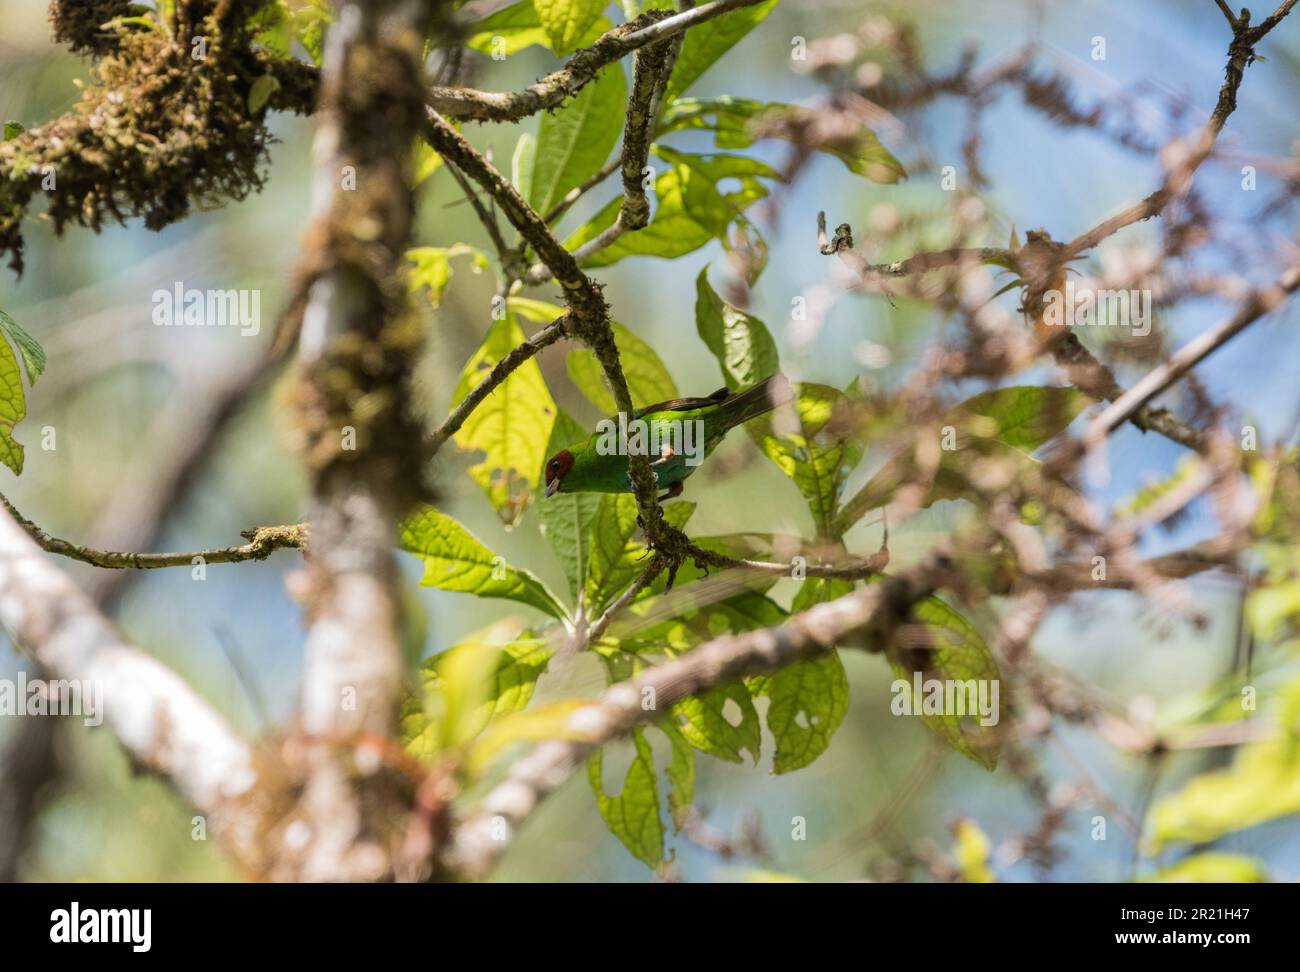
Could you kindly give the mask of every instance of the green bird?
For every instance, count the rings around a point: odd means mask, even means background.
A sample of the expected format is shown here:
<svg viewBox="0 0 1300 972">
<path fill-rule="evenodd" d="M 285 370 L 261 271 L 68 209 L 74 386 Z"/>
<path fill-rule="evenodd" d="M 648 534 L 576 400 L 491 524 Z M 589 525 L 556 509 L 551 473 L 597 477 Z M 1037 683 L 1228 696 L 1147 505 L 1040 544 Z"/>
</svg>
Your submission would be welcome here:
<svg viewBox="0 0 1300 972">
<path fill-rule="evenodd" d="M 733 392 L 724 387 L 706 397 L 678 399 L 650 405 L 636 411 L 630 423 L 621 416 L 600 422 L 596 433 L 550 457 L 545 469 L 546 494 L 586 492 L 632 492 L 628 459 L 629 454 L 648 454 L 659 486 L 669 488 L 662 498 L 679 496 L 685 481 L 733 428 L 791 400 L 795 395 L 786 377 L 777 373 L 744 390 Z"/>
</svg>

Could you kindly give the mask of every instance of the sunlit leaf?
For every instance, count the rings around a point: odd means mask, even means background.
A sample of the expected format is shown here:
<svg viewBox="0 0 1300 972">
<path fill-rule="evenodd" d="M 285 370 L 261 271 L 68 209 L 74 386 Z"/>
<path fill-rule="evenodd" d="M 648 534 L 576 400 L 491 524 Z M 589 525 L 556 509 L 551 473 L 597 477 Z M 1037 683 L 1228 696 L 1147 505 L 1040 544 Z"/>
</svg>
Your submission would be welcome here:
<svg viewBox="0 0 1300 972">
<path fill-rule="evenodd" d="M 582 265 L 590 267 L 608 266 L 626 257 L 640 255 L 672 259 L 692 252 L 725 234 L 736 210 L 718 191 L 710 179 L 686 166 L 675 164 L 657 176 L 654 193 L 655 209 L 650 224 L 637 232 L 625 234 L 611 244 L 588 257 Z M 614 223 L 621 205 L 620 197 L 613 200 L 565 241 L 566 248 L 573 250 L 599 235 Z"/>
<path fill-rule="evenodd" d="M 576 699 L 549 703 L 529 710 L 510 713 L 491 723 L 474 742 L 467 760 L 468 768 L 474 773 L 480 773 L 499 752 L 516 743 L 541 742 L 547 740 L 580 740 L 586 737 L 574 727 L 572 718 L 577 711 L 591 705 L 591 700 Z"/>
<path fill-rule="evenodd" d="M 638 530 L 636 522 L 637 510 L 635 497 L 630 493 L 603 494 L 591 535 L 591 555 L 586 587 L 586 601 L 590 612 L 598 611 L 628 586 L 644 566 L 646 549 L 640 541 L 632 539 Z M 695 508 L 695 504 L 687 502 L 674 502 L 663 507 L 665 520 L 676 527 L 683 527 Z"/>
<path fill-rule="evenodd" d="M 761 3 L 729 12 L 695 27 L 688 31 L 683 41 L 679 55 L 665 92 L 664 103 L 671 104 L 714 64 L 770 13 L 778 0 L 767 0 Z"/>
<path fill-rule="evenodd" d="M 430 178 L 443 164 L 442 156 L 431 147 L 422 137 L 415 141 L 412 168 L 413 173 L 412 188 L 417 188 Z"/>
<path fill-rule="evenodd" d="M 619 64 L 614 64 L 602 71 L 569 102 L 552 112 L 542 114 L 538 129 L 531 176 L 526 197 L 536 211 L 545 215 L 570 191 L 602 167 L 620 137 L 627 96 L 627 83 Z"/>
<path fill-rule="evenodd" d="M 634 406 L 638 408 L 679 397 L 676 384 L 654 348 L 618 322 L 611 322 L 615 339 Z M 572 381 L 603 414 L 611 416 L 618 412 L 617 405 L 607 384 L 603 369 L 593 352 L 584 347 L 571 350 L 567 358 L 568 373 Z"/>
<path fill-rule="evenodd" d="M 0 329 L 9 340 L 0 339 L 0 460 L 16 474 L 21 474 L 24 463 L 24 447 L 13 438 L 14 427 L 26 416 L 26 403 L 19 363 L 10 344 L 10 340 L 18 347 L 24 361 L 31 382 L 43 372 L 45 364 L 44 352 L 36 342 L 6 314 L 0 311 Z"/>
<path fill-rule="evenodd" d="M 494 57 L 506 57 L 533 45 L 550 46 L 550 37 L 542 25 L 532 0 L 520 0 L 471 25 L 469 36 L 463 41 L 469 48 Z"/>
<path fill-rule="evenodd" d="M 755 765 L 761 755 L 761 723 L 748 689 L 743 683 L 731 683 L 687 698 L 672 707 L 672 716 L 680 733 L 690 744 L 700 751 L 729 762 L 743 763 L 746 753 Z"/>
<path fill-rule="evenodd" d="M 469 469 L 470 475 L 480 484 L 505 524 L 513 525 L 519 521 L 539 479 L 555 415 L 555 406 L 535 359 L 520 365 L 473 410 L 453 439 L 462 449 L 483 451 L 483 459 Z M 494 322 L 482 346 L 467 364 L 453 393 L 452 406 L 464 399 L 500 359 L 524 341 L 524 335 L 513 314 L 508 312 L 501 320 Z"/>
<path fill-rule="evenodd" d="M 1231 766 L 1202 773 L 1171 794 L 1157 801 L 1150 811 L 1144 829 L 1149 850 L 1153 854 L 1174 842 L 1208 843 L 1230 833 L 1285 816 L 1300 813 L 1300 743 L 1294 731 L 1297 727 L 1295 718 L 1275 737 L 1244 745 L 1236 749 Z M 1290 690 L 1293 702 L 1300 697 L 1297 687 Z"/>
<path fill-rule="evenodd" d="M 961 819 L 956 822 L 954 829 L 954 855 L 961 878 L 967 883 L 994 883 L 996 878 L 989 864 L 992 848 L 992 844 L 987 835 L 974 822 L 967 819 Z"/>
<path fill-rule="evenodd" d="M 779 370 L 778 352 L 775 343 L 766 327 L 760 320 L 727 302 L 716 293 L 709 283 L 706 266 L 697 277 L 695 310 L 697 333 L 719 362 L 727 387 L 733 390 L 742 389 L 770 376 Z"/>
<path fill-rule="evenodd" d="M 0 332 L 16 346 L 23 362 L 29 384 L 34 386 L 37 380 L 44 372 L 47 362 L 46 354 L 42 346 L 8 314 L 0 309 Z"/>
<path fill-rule="evenodd" d="M 765 718 L 775 741 L 773 772 L 779 774 L 793 771 L 808 765 L 824 752 L 848 710 L 848 679 L 837 651 L 832 649 L 823 656 L 789 665 L 771 674 L 753 677 L 746 682 L 755 697 L 765 696 L 770 701 Z M 793 606 L 796 611 L 805 609 L 814 603 L 832 599 L 853 589 L 851 582 L 808 579 L 801 590 L 802 597 Z"/>
<path fill-rule="evenodd" d="M 417 247 L 406 250 L 406 257 L 413 265 L 408 277 L 408 284 L 412 292 L 417 292 L 422 288 L 426 288 L 429 299 L 434 307 L 438 307 L 452 274 L 451 259 L 458 256 L 471 256 L 474 273 L 481 273 L 489 264 L 487 256 L 475 248 L 464 244 L 457 244 L 449 248 L 435 247 Z"/>
<path fill-rule="evenodd" d="M 640 729 L 633 731 L 631 737 L 636 753 L 625 777 L 621 791 L 615 796 L 606 795 L 602 781 L 603 751 L 597 750 L 588 761 L 588 778 L 596 797 L 597 807 L 608 828 L 634 856 L 653 868 L 664 859 L 664 828 L 660 813 L 659 794 L 651 746 Z"/>
<path fill-rule="evenodd" d="M 1261 861 L 1246 855 L 1221 852 L 1206 852 L 1190 856 L 1169 867 L 1163 868 L 1153 874 L 1138 879 L 1145 883 L 1261 883 L 1270 881 L 1269 874 Z"/>
<path fill-rule="evenodd" d="M 696 761 L 694 751 L 683 735 L 675 728 L 670 720 L 663 720 L 655 725 L 670 739 L 671 755 L 666 774 L 669 783 L 668 806 L 675 830 L 680 830 L 688 818 L 694 798 L 696 779 Z"/>
<path fill-rule="evenodd" d="M 566 54 L 578 46 L 596 23 L 607 3 L 607 0 L 532 0 L 540 24 L 550 39 L 552 49 L 559 55 Z"/>
<path fill-rule="evenodd" d="M 855 430 L 850 404 L 844 393 L 830 386 L 808 383 L 796 385 L 797 399 L 790 404 L 747 423 L 746 430 L 764 452 L 797 486 L 808 502 L 819 537 L 835 539 L 837 505 L 845 482 L 862 458 L 864 445 Z"/>
<path fill-rule="evenodd" d="M 504 598 L 533 606 L 556 618 L 564 618 L 567 614 L 558 600 L 540 579 L 525 569 L 513 567 L 496 555 L 468 530 L 453 518 L 434 509 L 427 509 L 408 518 L 400 527 L 399 547 L 419 557 L 426 563 L 420 584 L 447 590 L 471 593 L 481 597 Z"/>
<path fill-rule="evenodd" d="M 493 721 L 526 708 L 536 684 L 554 650 L 549 643 L 520 630 L 520 622 L 506 619 L 470 636 L 448 650 L 425 661 L 417 671 L 418 687 L 403 703 L 400 720 L 403 742 L 410 754 L 429 760 L 443 751 L 461 746 L 478 736 Z"/>
</svg>

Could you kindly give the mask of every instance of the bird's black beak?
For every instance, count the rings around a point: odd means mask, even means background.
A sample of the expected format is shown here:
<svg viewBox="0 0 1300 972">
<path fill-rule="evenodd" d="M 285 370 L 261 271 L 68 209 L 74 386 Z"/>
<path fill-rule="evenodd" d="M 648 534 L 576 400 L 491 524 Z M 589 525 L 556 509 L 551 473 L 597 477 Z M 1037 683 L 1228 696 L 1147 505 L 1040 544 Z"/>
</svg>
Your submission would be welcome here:
<svg viewBox="0 0 1300 972">
<path fill-rule="evenodd" d="M 559 477 L 547 481 L 545 495 L 548 498 L 558 491 L 561 481 Z"/>
</svg>

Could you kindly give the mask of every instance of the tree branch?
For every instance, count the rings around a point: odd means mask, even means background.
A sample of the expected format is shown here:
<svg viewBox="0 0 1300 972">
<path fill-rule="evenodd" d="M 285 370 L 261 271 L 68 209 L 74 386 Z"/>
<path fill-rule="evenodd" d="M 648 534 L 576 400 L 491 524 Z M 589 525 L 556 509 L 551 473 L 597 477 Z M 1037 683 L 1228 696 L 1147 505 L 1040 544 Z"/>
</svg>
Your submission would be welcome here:
<svg viewBox="0 0 1300 972">
<path fill-rule="evenodd" d="M 1083 436 L 1084 449 L 1093 447 L 1207 357 L 1255 321 L 1275 309 L 1300 287 L 1300 264 L 1287 270 L 1272 287 L 1255 291 L 1230 319 L 1202 334 L 1175 353 L 1170 359 L 1151 371 L 1090 423 Z"/>
<path fill-rule="evenodd" d="M 568 727 L 581 738 L 543 742 L 509 768 L 506 779 L 486 795 L 478 812 L 457 828 L 447 855 L 452 870 L 471 878 L 483 878 L 506 847 L 515 830 L 596 748 L 641 724 L 663 717 L 673 705 L 706 689 L 821 655 L 846 636 L 869 629 L 881 643 L 908 615 L 913 604 L 932 593 L 952 569 L 945 554 L 938 551 L 914 568 L 793 616 L 778 627 L 722 637 L 704 643 L 676 659 L 652 667 L 637 678 L 615 684 L 591 704 L 574 712 Z M 642 699 L 653 699 L 653 707 L 645 708 Z"/>
<path fill-rule="evenodd" d="M 281 844 L 273 877 L 303 880 L 378 880 L 392 874 L 392 851 L 401 816 L 393 802 L 366 793 L 378 768 L 360 768 L 327 743 L 330 739 L 391 736 L 396 727 L 396 700 L 402 679 L 400 579 L 395 557 L 397 521 L 423 494 L 422 430 L 410 404 L 410 382 L 423 335 L 408 305 L 403 273 L 414 208 L 410 174 L 410 145 L 423 125 L 422 45 L 445 7 L 430 0 L 341 0 L 327 39 L 314 150 L 316 224 L 308 235 L 304 258 L 308 281 L 298 350 L 302 374 L 299 414 L 312 487 L 312 533 L 306 573 L 296 587 L 309 617 L 300 700 L 307 780 L 295 812 L 303 839 Z"/>
<path fill-rule="evenodd" d="M 643 47 L 678 35 L 692 27 L 734 10 L 753 5 L 762 0 L 715 0 L 695 8 L 678 13 L 656 10 L 648 11 L 637 18 L 607 31 L 590 46 L 574 53 L 564 67 L 549 74 L 522 91 L 501 93 L 449 86 L 434 86 L 428 90 L 427 103 L 431 109 L 446 117 L 474 121 L 515 121 L 559 105 L 591 82 L 602 68 Z"/>
<path fill-rule="evenodd" d="M 173 553 L 146 553 L 106 551 L 79 545 L 51 536 L 36 524 L 22 515 L 4 495 L 0 494 L 0 503 L 38 546 L 45 551 L 98 567 L 112 569 L 153 569 L 178 566 L 192 567 L 196 558 L 207 564 L 236 563 L 253 560 L 263 560 L 276 550 L 285 548 L 300 549 L 306 547 L 307 525 L 261 527 L 241 533 L 250 541 L 237 546 Z"/>
<path fill-rule="evenodd" d="M 475 181 L 493 197 L 509 221 L 533 249 L 563 289 L 569 310 L 567 333 L 583 341 L 593 351 L 601 365 L 620 412 L 631 416 L 634 410 L 601 288 L 582 271 L 574 254 L 565 249 L 546 224 L 503 175 L 471 146 L 469 142 L 434 110 L 428 110 L 423 131 L 431 146 Z M 629 455 L 629 475 L 636 495 L 643 526 L 652 545 L 671 543 L 672 529 L 663 520 L 656 492 L 656 480 L 646 455 Z"/>
<path fill-rule="evenodd" d="M 580 264 L 594 254 L 606 248 L 627 233 L 644 228 L 649 221 L 650 207 L 642 181 L 653 133 L 658 96 L 665 89 L 671 64 L 672 40 L 645 47 L 636 54 L 633 85 L 626 110 L 620 164 L 623 186 L 623 201 L 616 218 L 609 227 L 574 251 L 574 259 Z M 529 269 L 524 278 L 526 283 L 533 285 L 545 282 L 552 274 L 544 262 Z"/>
<path fill-rule="evenodd" d="M 50 677 L 91 685 L 101 698 L 105 723 L 138 763 L 168 778 L 182 796 L 207 816 L 213 831 L 227 840 L 238 857 L 256 846 L 248 800 L 261 776 L 252 750 L 217 712 L 179 676 L 153 658 L 126 642 L 64 573 L 48 561 L 22 527 L 7 514 L 0 512 L 0 622 Z"/>
</svg>

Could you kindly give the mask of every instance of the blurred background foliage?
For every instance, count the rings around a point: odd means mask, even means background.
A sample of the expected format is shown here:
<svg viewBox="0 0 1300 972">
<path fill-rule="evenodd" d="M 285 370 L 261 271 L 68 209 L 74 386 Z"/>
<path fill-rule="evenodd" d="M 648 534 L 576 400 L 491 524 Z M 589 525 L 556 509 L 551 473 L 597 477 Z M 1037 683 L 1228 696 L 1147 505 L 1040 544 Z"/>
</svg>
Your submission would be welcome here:
<svg viewBox="0 0 1300 972">
<path fill-rule="evenodd" d="M 137 224 L 55 238 L 43 222 L 29 223 L 26 276 L 0 275 L 0 304 L 48 349 L 49 369 L 29 397 L 27 470 L 3 488 L 21 510 L 53 534 L 87 543 L 147 485 L 172 435 L 195 417 L 214 378 L 265 352 L 309 211 L 311 121 L 277 116 L 269 182 L 261 194 L 152 234 Z M 1140 758 L 1121 754 L 1092 733 L 1065 728 L 1040 753 L 1042 778 L 1096 787 L 1096 809 L 1070 810 L 1049 867 L 988 850 L 1040 825 L 1041 805 L 1011 759 L 992 775 L 939 745 L 919 722 L 890 716 L 889 668 L 878 658 L 843 652 L 852 691 L 847 720 L 817 763 L 788 776 L 702 759 L 696 801 L 718 833 L 737 835 L 754 819 L 771 853 L 769 861 L 729 860 L 678 838 L 675 868 L 687 880 L 746 878 L 752 866 L 811 879 L 924 878 L 927 870 L 901 868 L 898 855 L 942 858 L 970 878 L 1124 881 L 1176 866 L 1186 845 L 1141 858 L 1106 800 L 1139 820 L 1152 800 L 1228 760 L 1221 749 Z M 1033 2 L 785 2 L 695 89 L 702 96 L 726 93 L 801 104 L 827 89 L 790 60 L 792 38 L 834 36 L 882 15 L 916 24 L 930 66 L 949 67 L 971 40 L 987 64 L 1037 37 L 1042 58 L 1094 99 L 1135 91 L 1131 121 L 1158 144 L 1207 115 L 1221 82 L 1228 29 L 1208 0 Z M 963 107 L 943 101 L 910 122 L 906 143 L 883 138 L 913 174 L 907 184 L 875 185 L 822 156 L 782 195 L 776 224 L 764 227 L 772 257 L 748 308 L 772 329 L 792 379 L 893 389 L 944 325 L 921 303 L 850 294 L 833 303 L 813 340 L 789 328 L 791 298 L 827 284 L 830 263 L 816 251 L 814 217 L 819 208 L 880 244 L 882 257 L 906 256 L 922 241 L 886 231 L 907 215 L 944 210 L 936 168 L 961 162 Z M 254 734 L 292 717 L 303 638 L 300 613 L 283 588 L 297 555 L 281 553 L 262 563 L 210 567 L 202 584 L 183 570 L 149 572 L 129 585 L 117 617 L 130 638 L 173 667 L 241 729 Z M 107 732 L 73 725 L 60 741 L 67 771 L 42 816 L 24 877 L 34 880 L 225 880 L 239 877 L 214 843 L 192 840 L 190 812 L 157 781 L 136 775 Z M 1034 649 L 1135 710 L 1179 713 L 1234 668 L 1240 595 L 1236 583 L 1211 575 L 1189 582 L 1210 621 L 1199 629 L 1124 592 L 1080 594 L 1039 630 Z M 1061 131 L 1007 94 L 986 111 L 983 149 L 993 230 L 979 245 L 1003 245 L 1012 229 L 1045 226 L 1065 239 L 1147 192 L 1159 174 L 1154 162 L 1090 131 Z M 285 438 L 274 388 L 249 405 L 215 446 L 165 526 L 163 550 L 226 545 L 252 525 L 296 522 L 305 514 L 305 482 Z M 727 258 L 717 242 L 677 262 L 635 257 L 599 272 L 616 318 L 656 348 L 685 394 L 706 394 L 721 383 L 694 330 L 695 277 L 707 262 L 722 271 Z M 576 777 L 537 813 L 495 876 L 500 880 L 644 880 L 647 873 L 603 827 L 585 781 Z M 809 534 L 809 513 L 794 487 L 740 435 L 690 482 L 694 534 L 755 530 Z M 35 125 L 71 108 L 89 65 L 51 44 L 43 2 L 0 0 L 0 118 Z M 1209 389 L 1258 423 L 1263 442 L 1290 435 L 1297 406 L 1293 308 L 1243 334 L 1199 372 Z M 1269 61 L 1251 68 L 1225 138 L 1228 149 L 1293 159 L 1300 133 L 1293 97 L 1300 80 L 1300 25 L 1288 22 L 1268 40 Z M 420 371 L 431 421 L 445 412 L 458 376 L 488 328 L 493 279 L 459 258 L 438 312 L 428 307 L 429 347 Z M 438 459 L 445 508 L 498 552 L 563 590 L 564 576 L 538 531 L 535 508 L 507 532 L 466 472 L 472 460 L 448 448 Z M 179 281 L 192 288 L 260 288 L 264 329 L 254 338 L 229 329 L 154 328 L 151 293 Z M 1242 875 L 1300 876 L 1300 829 L 1293 815 L 1222 837 L 1212 849 L 1254 859 L 1213 861 Z M 1110 481 L 1095 498 L 1111 505 L 1172 472 L 1182 455 L 1173 444 L 1126 427 L 1112 439 Z M 491 247 L 455 184 L 440 171 L 422 185 L 416 245 Z M 425 656 L 521 607 L 420 587 Z M 1196 178 L 1207 196 L 1256 246 L 1280 229 L 1252 220 L 1259 201 L 1240 192 L 1237 166 L 1212 159 Z M 482 59 L 474 83 L 493 90 L 517 89 L 551 68 L 554 56 L 536 46 L 499 62 Z M 939 502 L 890 539 L 896 563 L 910 562 L 957 521 L 960 504 Z M 594 658 L 579 658 L 542 679 L 539 700 L 593 694 L 605 684 Z M 557 404 L 587 426 L 600 416 L 571 385 L 561 352 L 542 353 L 540 365 Z M 1162 322 L 1175 346 L 1220 318 L 1230 305 L 1214 299 L 1184 305 Z M 1213 521 L 1199 504 L 1142 550 L 1154 554 L 1199 540 Z M 530 121 L 477 128 L 473 137 L 504 169 Z M 611 750 L 605 761 L 606 787 L 616 790 L 630 755 Z M 848 538 L 854 550 L 874 550 L 880 527 L 864 522 Z M 1111 245 L 1140 248 L 1156 231 L 1141 223 Z M 579 226 L 607 197 L 584 199 L 565 226 Z M 14 677 L 23 660 L 0 647 L 0 677 Z M 1251 277 L 1228 246 L 1205 255 Z M 779 166 L 789 147 L 765 142 L 755 153 Z M 870 450 L 850 491 L 885 459 Z M 1294 681 L 1284 655 L 1266 685 Z M 1171 98 L 1186 105 L 1186 118 L 1172 123 L 1164 107 Z M 39 449 L 41 427 L 57 429 L 57 449 Z M 1095 36 L 1107 38 L 1107 60 L 1090 59 Z M 790 839 L 793 817 L 806 819 L 806 840 Z M 773 595 L 786 604 L 796 585 L 783 580 Z M 421 564 L 402 555 L 414 591 Z M 1094 839 L 1096 815 L 1110 821 L 1104 840 Z M 919 145 L 935 171 L 915 167 Z M 63 564 L 85 581 L 92 568 Z"/>
</svg>

